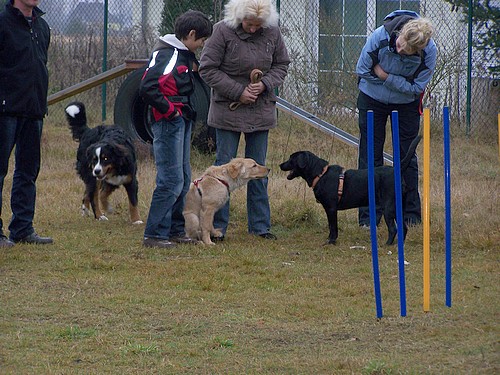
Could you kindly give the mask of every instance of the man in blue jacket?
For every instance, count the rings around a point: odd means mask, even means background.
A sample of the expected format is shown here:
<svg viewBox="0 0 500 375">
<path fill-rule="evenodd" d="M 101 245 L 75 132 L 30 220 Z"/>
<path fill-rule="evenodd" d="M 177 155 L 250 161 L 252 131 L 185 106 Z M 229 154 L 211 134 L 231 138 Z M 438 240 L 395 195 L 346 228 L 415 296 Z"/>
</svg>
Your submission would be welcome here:
<svg viewBox="0 0 500 375">
<path fill-rule="evenodd" d="M 9 0 L 5 5 L 5 10 L 0 13 L 0 247 L 9 247 L 17 243 L 49 244 L 53 242 L 52 238 L 38 236 L 33 227 L 36 193 L 36 181 L 40 168 L 40 147 L 43 119 L 47 111 L 47 99 L 48 85 L 47 56 L 50 39 L 50 30 L 46 21 L 42 18 L 43 12 L 37 7 L 40 0 Z M 15 164 L 11 195 L 12 218 L 9 227 L 10 237 L 8 239 L 4 233 L 1 215 L 3 186 L 8 169 L 9 159 L 15 145 Z"/>
<path fill-rule="evenodd" d="M 412 141 L 419 133 L 421 102 L 424 90 L 431 79 L 435 68 L 437 52 L 436 45 L 432 39 L 433 27 L 430 21 L 414 12 L 405 10 L 397 10 L 386 16 L 383 25 L 376 29 L 368 39 L 362 51 L 357 64 L 356 71 L 359 78 L 359 93 L 357 104 L 359 116 L 360 142 L 358 160 L 358 168 L 363 169 L 367 168 L 367 110 L 374 110 L 374 166 L 383 166 L 383 151 L 386 133 L 387 118 L 391 116 L 392 111 L 398 111 L 399 119 L 399 137 L 401 160 L 405 156 Z M 418 190 L 418 163 L 416 153 L 403 176 L 406 186 L 403 218 L 407 224 L 412 225 L 421 223 L 421 205 Z M 369 212 L 367 207 L 359 208 L 359 226 L 369 227 Z M 379 221 L 382 213 L 377 213 L 377 218 Z"/>
</svg>

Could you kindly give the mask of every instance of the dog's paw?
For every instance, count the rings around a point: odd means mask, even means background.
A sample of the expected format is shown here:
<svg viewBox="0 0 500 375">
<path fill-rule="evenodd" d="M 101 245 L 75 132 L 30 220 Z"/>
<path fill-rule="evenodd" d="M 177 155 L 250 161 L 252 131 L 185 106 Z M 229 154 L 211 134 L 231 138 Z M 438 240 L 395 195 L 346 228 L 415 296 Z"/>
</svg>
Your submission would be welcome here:
<svg viewBox="0 0 500 375">
<path fill-rule="evenodd" d="M 98 219 L 98 221 L 106 221 L 110 220 L 104 215 L 101 215 Z"/>
<path fill-rule="evenodd" d="M 132 225 L 140 225 L 145 223 L 141 220 L 137 220 L 137 221 L 132 222 Z"/>
<path fill-rule="evenodd" d="M 81 216 L 90 216 L 90 210 L 84 205 L 82 205 L 80 210 L 81 214 Z"/>
<path fill-rule="evenodd" d="M 224 237 L 224 235 L 221 230 L 217 229 L 215 229 L 211 232 L 211 236 L 215 238 L 220 237 Z"/>
</svg>

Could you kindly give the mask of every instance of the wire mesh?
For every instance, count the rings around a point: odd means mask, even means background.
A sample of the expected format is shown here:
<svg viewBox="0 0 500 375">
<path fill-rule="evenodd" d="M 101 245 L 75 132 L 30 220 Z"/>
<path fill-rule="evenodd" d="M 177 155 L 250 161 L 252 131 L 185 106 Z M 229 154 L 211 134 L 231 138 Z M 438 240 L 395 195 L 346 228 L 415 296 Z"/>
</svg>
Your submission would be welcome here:
<svg viewBox="0 0 500 375">
<path fill-rule="evenodd" d="M 442 128 L 442 106 L 449 106 L 452 126 L 458 131 L 465 131 L 469 124 L 471 133 L 489 140 L 496 133 L 500 96 L 498 73 L 491 72 L 484 53 L 473 49 L 470 62 L 468 56 L 469 43 L 467 20 L 462 12 L 456 11 L 444 0 L 277 0 L 282 30 L 292 62 L 287 79 L 279 91 L 284 99 L 336 125 L 355 122 L 357 118 L 356 108 L 357 84 L 355 65 L 368 35 L 381 24 L 384 16 L 397 8 L 414 10 L 432 20 L 436 30 L 434 38 L 438 48 L 438 60 L 433 79 L 428 86 L 423 104 L 430 109 L 435 131 Z M 105 3 L 101 0 L 61 0 L 56 2 L 42 1 L 40 6 L 46 13 L 45 17 L 53 29 L 49 54 L 50 94 L 71 86 L 102 72 L 104 43 L 104 6 L 108 4 L 107 47 L 107 68 L 111 69 L 129 59 L 147 59 L 158 36 L 172 32 L 174 19 L 185 10 L 196 9 L 207 13 L 215 23 L 222 18 L 225 0 L 109 0 Z M 86 102 L 91 108 L 101 108 L 102 89 L 98 87 L 78 95 L 78 99 Z M 106 107 L 111 114 L 116 94 L 125 77 L 106 83 Z M 63 107 L 66 102 L 50 106 L 49 117 L 56 122 L 64 122 Z M 470 88 L 470 107 L 467 106 L 467 92 Z M 471 81 L 466 75 L 470 68 Z M 491 55 L 499 51 L 485 51 Z M 498 64 L 498 55 L 492 59 Z"/>
</svg>

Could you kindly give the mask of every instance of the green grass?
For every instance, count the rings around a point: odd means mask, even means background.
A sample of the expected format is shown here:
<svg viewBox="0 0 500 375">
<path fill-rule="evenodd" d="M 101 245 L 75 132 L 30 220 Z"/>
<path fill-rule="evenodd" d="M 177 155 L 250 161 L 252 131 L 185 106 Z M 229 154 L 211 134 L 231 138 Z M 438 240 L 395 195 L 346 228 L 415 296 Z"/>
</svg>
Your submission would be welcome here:
<svg viewBox="0 0 500 375">
<path fill-rule="evenodd" d="M 43 164 L 39 179 L 35 227 L 41 234 L 54 236 L 54 246 L 19 245 L 0 251 L 0 374 L 90 374 L 113 373 L 140 374 L 244 374 L 497 374 L 500 370 L 499 323 L 499 167 L 497 146 L 458 137 L 452 138 L 453 276 L 453 307 L 445 307 L 442 141 L 433 135 L 431 173 L 431 312 L 422 312 L 422 227 L 411 228 L 405 245 L 407 317 L 400 317 L 397 247 L 380 246 L 379 257 L 384 318 L 376 319 L 369 233 L 357 227 L 355 210 L 339 212 L 340 233 L 337 246 L 323 246 L 328 234 L 326 215 L 303 180 L 288 181 L 277 165 L 298 149 L 308 149 L 336 164 L 351 168 L 356 166 L 356 150 L 282 115 L 279 128 L 271 132 L 268 161 L 272 171 L 269 183 L 273 229 L 279 241 L 267 241 L 247 234 L 245 189 L 232 193 L 231 222 L 225 241 L 212 247 L 184 245 L 168 250 L 142 248 L 143 226 L 130 226 L 125 192 L 122 188 L 111 197 L 116 210 L 108 222 L 97 222 L 78 213 L 84 186 L 74 172 L 75 145 L 64 125 L 46 121 L 43 149 Z M 154 183 L 154 163 L 143 157 L 139 166 L 141 216 L 146 219 Z M 198 177 L 214 158 L 193 152 L 193 177 Z M 4 187 L 3 219 L 8 222 L 11 172 Z M 385 243 L 386 229 L 380 226 L 379 244 Z"/>
</svg>

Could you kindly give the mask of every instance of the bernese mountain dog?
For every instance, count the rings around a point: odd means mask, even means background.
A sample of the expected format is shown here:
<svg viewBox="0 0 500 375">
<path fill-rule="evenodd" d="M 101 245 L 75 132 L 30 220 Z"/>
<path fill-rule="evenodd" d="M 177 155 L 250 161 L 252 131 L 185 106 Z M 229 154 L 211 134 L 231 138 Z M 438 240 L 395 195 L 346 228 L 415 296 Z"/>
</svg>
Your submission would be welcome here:
<svg viewBox="0 0 500 375">
<path fill-rule="evenodd" d="M 137 165 L 136 154 L 133 142 L 123 129 L 117 125 L 102 125 L 92 128 L 88 128 L 85 106 L 80 102 L 71 102 L 65 109 L 66 116 L 73 139 L 80 143 L 77 152 L 76 171 L 85 184 L 85 191 L 82 203 L 82 215 L 90 215 L 90 206 L 96 220 L 108 220 L 104 212 L 112 214 L 112 208 L 108 200 L 112 192 L 122 185 L 125 187 L 128 196 L 130 217 L 132 224 L 142 224 L 138 209 L 138 196 Z"/>
</svg>

